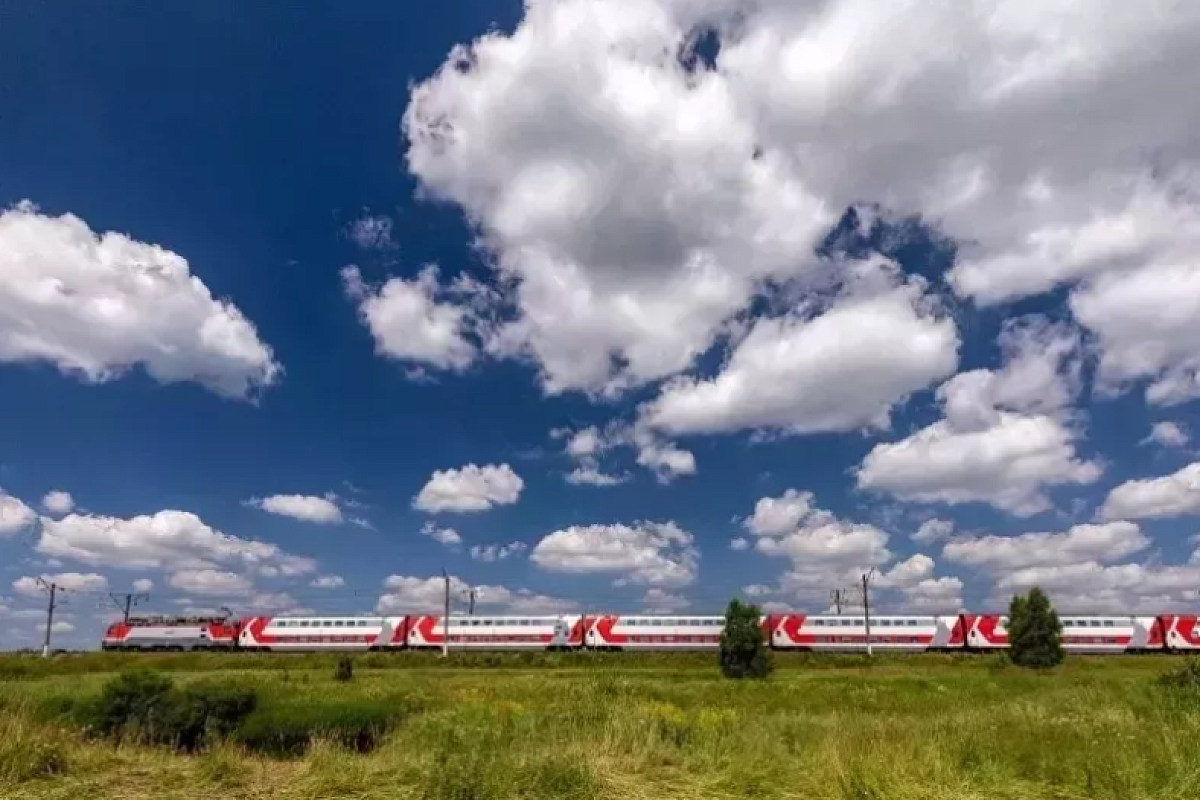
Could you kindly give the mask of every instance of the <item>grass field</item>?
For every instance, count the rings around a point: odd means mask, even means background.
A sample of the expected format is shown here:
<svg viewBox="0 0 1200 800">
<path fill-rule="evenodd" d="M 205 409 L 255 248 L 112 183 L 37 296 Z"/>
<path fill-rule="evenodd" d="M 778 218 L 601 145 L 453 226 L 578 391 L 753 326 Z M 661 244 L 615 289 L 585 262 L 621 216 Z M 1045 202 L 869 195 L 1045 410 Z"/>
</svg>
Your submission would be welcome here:
<svg viewBox="0 0 1200 800">
<path fill-rule="evenodd" d="M 1030 674 L 985 658 L 930 656 L 884 659 L 868 665 L 858 658 L 783 658 L 767 683 L 722 681 L 710 657 L 586 657 L 453 659 L 449 664 L 411 654 L 359 658 L 352 683 L 334 682 L 333 658 L 322 657 L 164 655 L 144 657 L 97 654 L 42 661 L 0 657 L 0 798 L 421 798 L 455 800 L 566 798 L 946 798 L 1192 798 L 1200 796 L 1200 706 L 1192 696 L 1164 691 L 1154 678 L 1179 662 L 1166 657 L 1073 659 L 1052 674 Z M 258 757 L 227 743 L 190 757 L 159 748 L 90 742 L 77 730 L 47 717 L 46 707 L 96 694 L 115 671 L 131 663 L 149 664 L 181 682 L 225 680 L 251 684 L 272 701 L 303 704 L 372 703 L 396 709 L 397 725 L 374 751 L 363 755 L 323 741 L 298 758 Z"/>
</svg>

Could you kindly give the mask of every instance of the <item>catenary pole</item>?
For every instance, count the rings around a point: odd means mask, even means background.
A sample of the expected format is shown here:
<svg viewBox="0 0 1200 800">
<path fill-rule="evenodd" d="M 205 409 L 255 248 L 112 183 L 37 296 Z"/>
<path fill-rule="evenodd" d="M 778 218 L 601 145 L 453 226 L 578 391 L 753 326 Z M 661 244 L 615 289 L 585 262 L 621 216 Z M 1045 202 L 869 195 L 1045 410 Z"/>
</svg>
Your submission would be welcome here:
<svg viewBox="0 0 1200 800">
<path fill-rule="evenodd" d="M 443 645 L 442 652 L 444 658 L 449 655 L 449 632 L 451 601 L 450 594 L 450 578 L 446 570 L 443 568 L 444 586 L 444 605 L 443 628 Z"/>
<path fill-rule="evenodd" d="M 57 593 L 60 587 L 55 583 L 46 581 L 40 577 L 36 580 L 48 594 L 48 599 L 47 614 L 42 652 L 43 658 L 49 658 L 51 651 L 51 639 L 52 633 L 54 612 L 56 608 Z"/>
<path fill-rule="evenodd" d="M 869 657 L 873 655 L 873 650 L 871 636 L 870 603 L 869 598 L 869 582 L 875 571 L 874 568 L 872 568 L 862 575 L 862 593 L 866 638 L 866 652 Z"/>
</svg>

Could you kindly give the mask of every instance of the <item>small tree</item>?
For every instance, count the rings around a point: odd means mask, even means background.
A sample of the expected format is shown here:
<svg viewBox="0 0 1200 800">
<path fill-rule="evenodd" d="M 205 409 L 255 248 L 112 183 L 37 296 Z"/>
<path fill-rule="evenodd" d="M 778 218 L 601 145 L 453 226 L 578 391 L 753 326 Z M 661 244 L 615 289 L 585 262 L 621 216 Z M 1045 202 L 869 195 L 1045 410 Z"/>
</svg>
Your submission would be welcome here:
<svg viewBox="0 0 1200 800">
<path fill-rule="evenodd" d="M 760 623 L 761 612 L 758 607 L 735 599 L 730 602 L 725 615 L 725 623 L 720 642 L 720 666 L 725 677 L 733 679 L 752 678 L 760 679 L 768 677 L 773 668 L 770 652 L 764 643 Z"/>
<path fill-rule="evenodd" d="M 1039 588 L 1033 587 L 1026 596 L 1014 596 L 1010 606 L 1008 628 L 1011 662 L 1019 666 L 1038 669 L 1050 668 L 1062 664 L 1064 653 L 1061 643 L 1061 623 L 1047 596 Z"/>
</svg>

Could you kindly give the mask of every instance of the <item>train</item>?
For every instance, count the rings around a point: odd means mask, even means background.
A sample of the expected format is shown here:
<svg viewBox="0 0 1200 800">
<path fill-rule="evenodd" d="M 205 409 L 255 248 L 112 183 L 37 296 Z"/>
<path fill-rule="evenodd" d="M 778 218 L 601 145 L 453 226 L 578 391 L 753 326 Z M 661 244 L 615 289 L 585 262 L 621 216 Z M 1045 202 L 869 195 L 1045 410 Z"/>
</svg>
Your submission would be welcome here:
<svg viewBox="0 0 1200 800">
<path fill-rule="evenodd" d="M 159 651 L 326 652 L 412 651 L 448 648 L 458 651 L 704 651 L 719 649 L 724 617 L 650 614 L 467 615 L 451 616 L 413 614 L 394 616 L 256 616 L 235 620 L 225 617 L 132 617 L 108 626 L 101 643 L 102 650 L 144 652 Z M 842 652 L 929 652 L 987 653 L 1008 648 L 1007 617 L 1001 614 L 901 615 L 871 615 L 869 622 L 863 615 L 810 615 L 785 613 L 766 615 L 760 620 L 764 644 L 775 651 Z M 1063 615 L 1061 642 L 1065 652 L 1087 654 L 1178 653 L 1200 652 L 1200 615 L 1125 616 L 1121 615 Z"/>
</svg>

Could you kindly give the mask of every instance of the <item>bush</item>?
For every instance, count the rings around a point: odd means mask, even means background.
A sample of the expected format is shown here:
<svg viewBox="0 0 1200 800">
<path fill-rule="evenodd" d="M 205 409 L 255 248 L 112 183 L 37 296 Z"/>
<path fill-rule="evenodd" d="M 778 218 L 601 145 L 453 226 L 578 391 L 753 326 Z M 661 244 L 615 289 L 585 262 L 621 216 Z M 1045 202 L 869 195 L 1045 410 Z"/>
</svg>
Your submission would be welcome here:
<svg viewBox="0 0 1200 800">
<path fill-rule="evenodd" d="M 85 724 L 91 734 L 118 740 L 155 741 L 162 735 L 167 717 L 171 715 L 171 696 L 174 689 L 171 680 L 157 673 L 142 671 L 133 671 L 120 674 L 105 684 L 99 697 L 87 708 L 82 709 Z"/>
<path fill-rule="evenodd" d="M 392 726 L 394 716 L 374 701 L 350 702 L 344 701 L 337 703 L 286 703 L 259 708 L 242 723 L 236 734 L 237 741 L 251 751 L 279 757 L 290 757 L 303 755 L 315 739 L 323 739 L 355 752 L 364 753 L 375 749 Z"/>
<path fill-rule="evenodd" d="M 1158 676 L 1158 685 L 1175 692 L 1183 693 L 1200 698 L 1200 660 L 1190 659 L 1179 667 L 1168 671 Z"/>
<path fill-rule="evenodd" d="M 338 659 L 335 669 L 334 676 L 335 681 L 344 683 L 351 682 L 354 677 L 353 662 L 348 656 L 344 656 Z"/>
<path fill-rule="evenodd" d="M 72 717 L 93 735 L 140 744 L 167 745 L 183 751 L 193 752 L 204 748 L 209 741 L 229 737 L 257 706 L 257 697 L 253 690 L 233 685 L 202 683 L 182 689 L 176 688 L 170 679 L 155 673 L 138 671 L 121 674 L 104 685 L 99 698 L 74 709 L 64 707 L 59 713 Z"/>
<path fill-rule="evenodd" d="M 1012 664 L 1028 668 L 1043 669 L 1058 666 L 1064 659 L 1064 652 L 1061 643 L 1061 623 L 1048 598 L 1039 588 L 1035 587 L 1025 596 L 1014 596 L 1010 606 L 1008 627 L 1009 653 Z"/>
<path fill-rule="evenodd" d="M 760 622 L 761 612 L 756 606 L 733 599 L 728 606 L 720 642 L 720 668 L 725 677 L 733 679 L 751 678 L 760 679 L 766 678 L 773 668 L 770 652 L 764 643 Z"/>
</svg>

